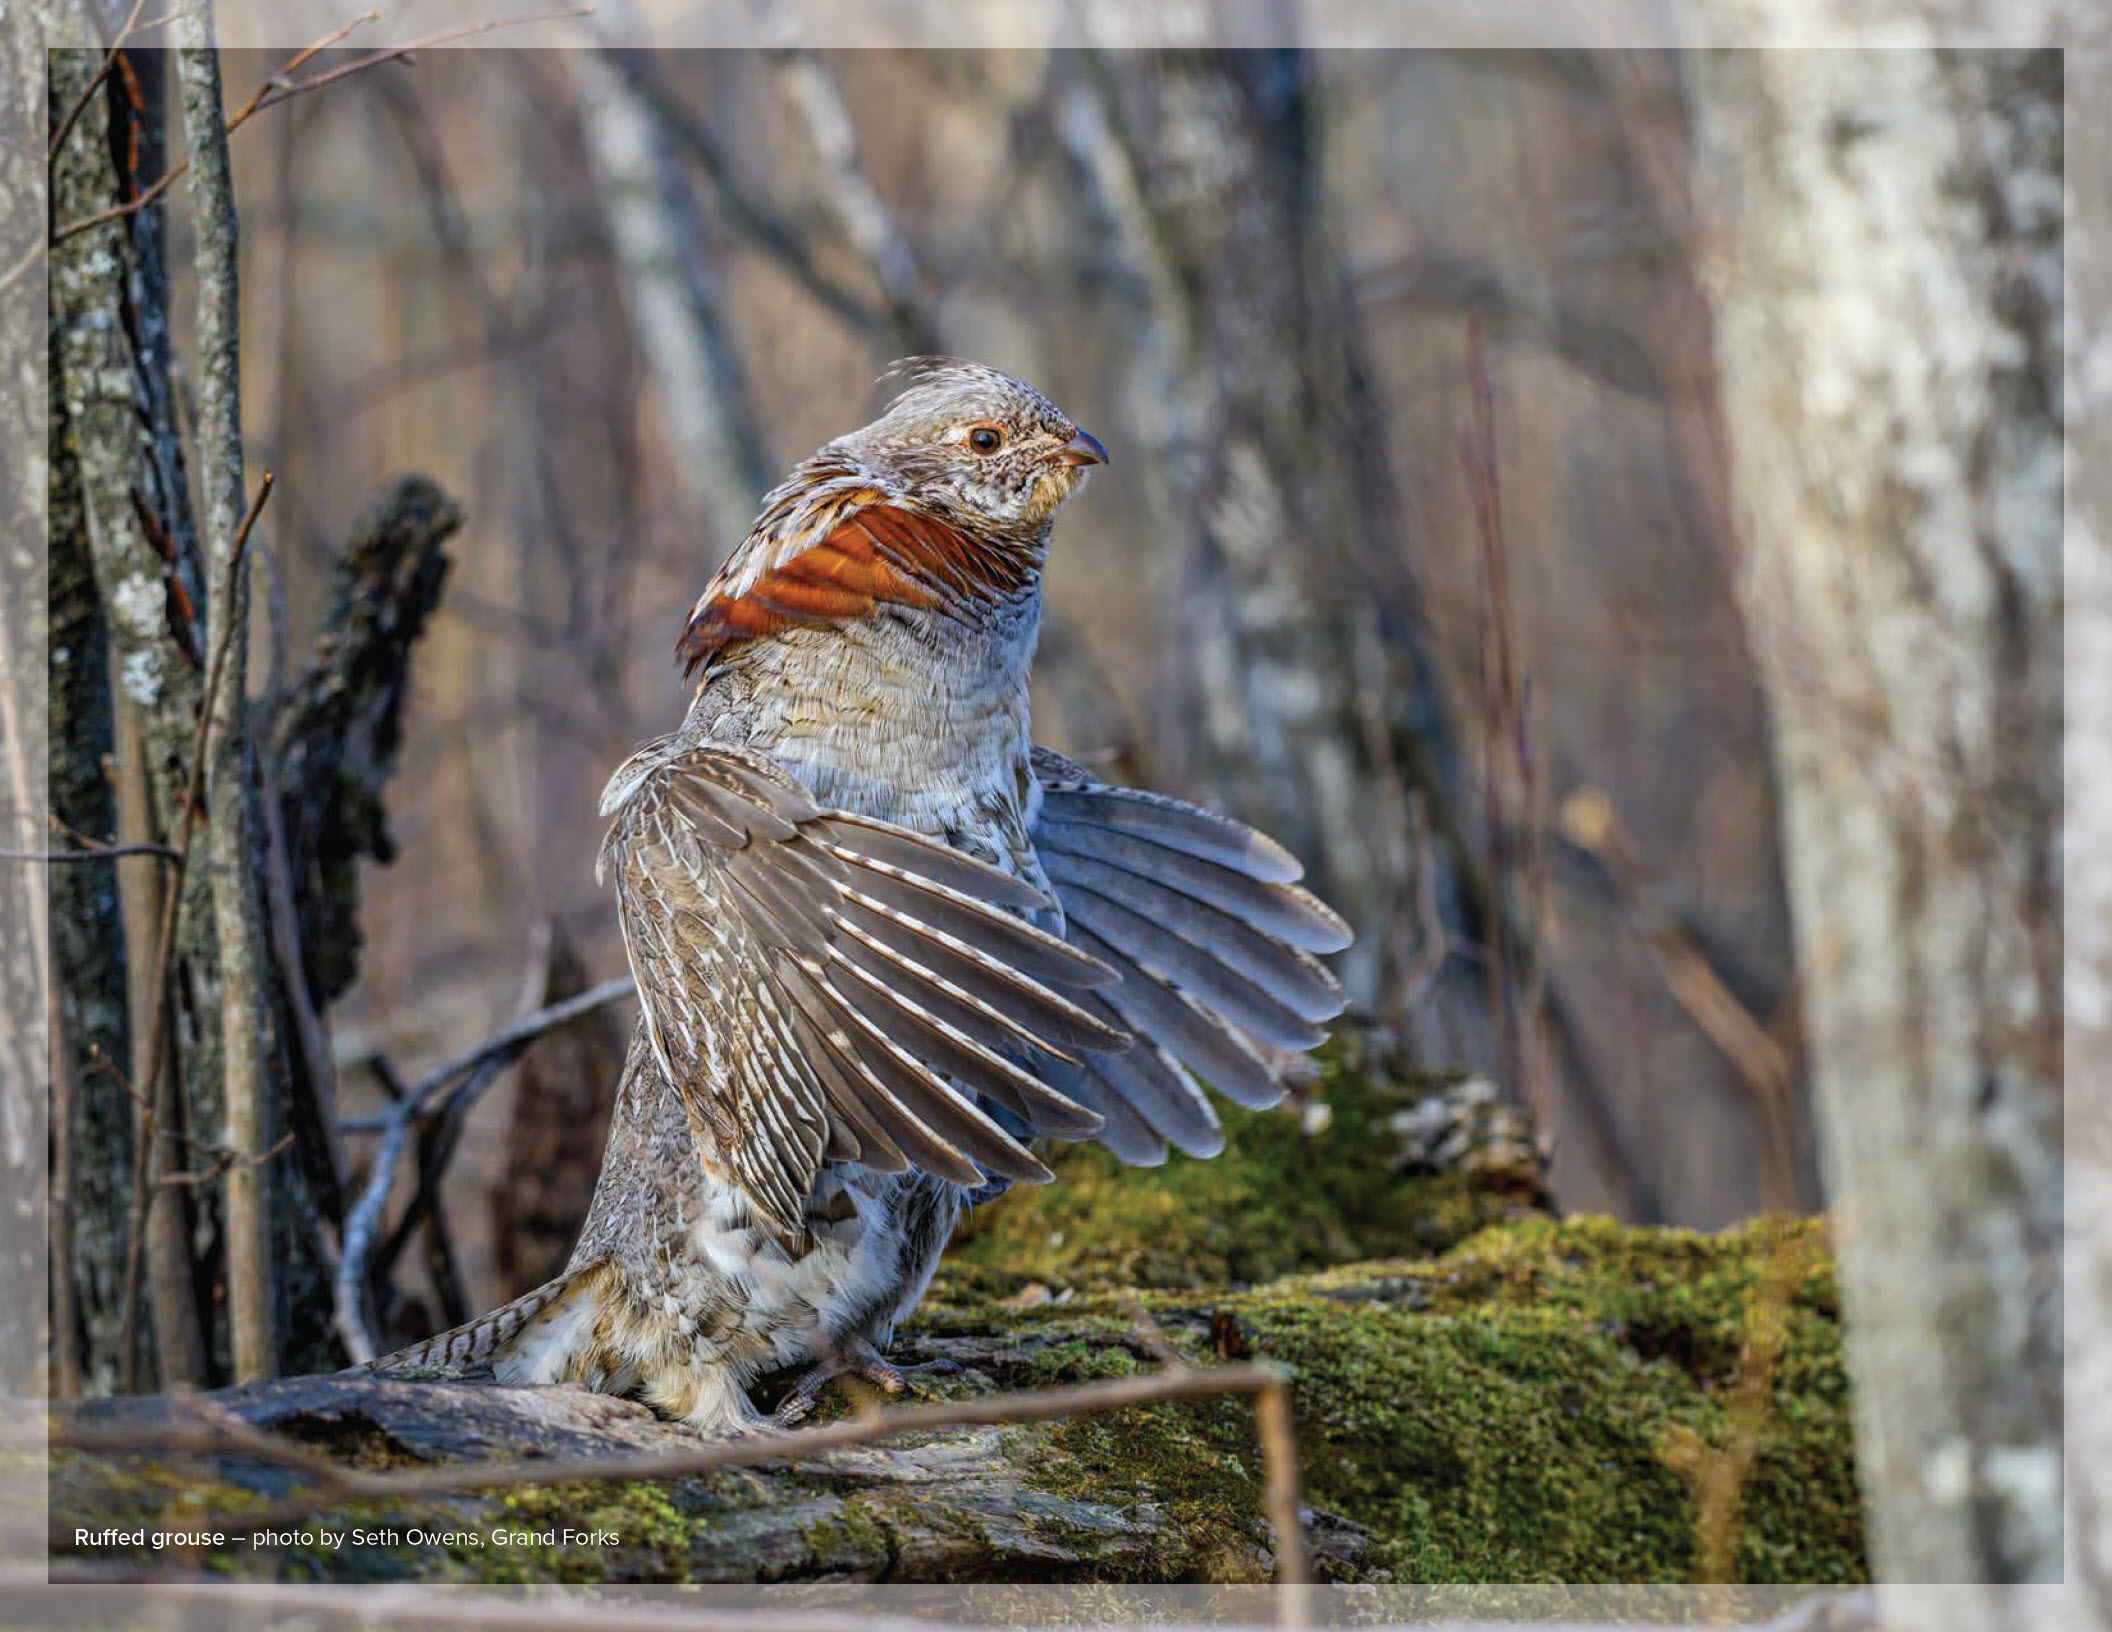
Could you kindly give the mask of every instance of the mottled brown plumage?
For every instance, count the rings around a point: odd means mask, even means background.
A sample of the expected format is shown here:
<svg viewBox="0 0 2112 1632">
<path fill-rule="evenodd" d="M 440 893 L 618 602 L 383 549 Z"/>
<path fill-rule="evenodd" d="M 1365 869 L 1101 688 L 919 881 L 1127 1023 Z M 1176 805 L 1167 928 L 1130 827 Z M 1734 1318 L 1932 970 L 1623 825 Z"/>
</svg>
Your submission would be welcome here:
<svg viewBox="0 0 2112 1632">
<path fill-rule="evenodd" d="M 1252 1107 L 1281 1096 L 1271 1053 L 1312 1047 L 1343 999 L 1316 956 L 1348 944 L 1342 921 L 1298 884 L 1299 864 L 1263 834 L 1176 800 L 1108 785 L 1029 739 L 1026 679 L 1039 619 L 1039 582 L 1054 513 L 1106 451 L 1037 392 L 995 371 L 948 358 L 897 365 L 904 388 L 878 421 L 821 449 L 767 497 L 757 524 L 691 609 L 677 651 L 698 687 L 682 726 L 626 759 L 604 793 L 603 877 L 612 884 L 642 1007 L 589 1220 L 565 1276 L 479 1321 L 379 1363 L 489 1365 L 504 1382 L 574 1381 L 639 1396 L 706 1429 L 728 1432 L 754 1420 L 745 1384 L 778 1365 L 815 1367 L 789 1409 L 802 1410 L 818 1380 L 847 1367 L 901 1386 L 879 1355 L 921 1292 L 964 1206 L 1015 1181 L 1047 1179 L 1031 1140 L 1097 1137 L 1134 1165 L 1222 1148 L 1217 1118 L 1195 1078 Z"/>
</svg>

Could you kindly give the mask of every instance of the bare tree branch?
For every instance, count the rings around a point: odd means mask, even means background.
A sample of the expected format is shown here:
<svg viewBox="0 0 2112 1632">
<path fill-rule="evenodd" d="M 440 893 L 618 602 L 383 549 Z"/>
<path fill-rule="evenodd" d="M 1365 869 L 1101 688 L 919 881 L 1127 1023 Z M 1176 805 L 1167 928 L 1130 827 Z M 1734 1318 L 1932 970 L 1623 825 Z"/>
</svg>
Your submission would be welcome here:
<svg viewBox="0 0 2112 1632">
<path fill-rule="evenodd" d="M 593 6 L 582 6 L 509 19 L 493 20 L 451 29 L 375 52 L 307 80 L 293 82 L 285 77 L 320 51 L 342 40 L 352 29 L 379 16 L 378 12 L 366 12 L 303 50 L 257 88 L 248 101 L 226 122 L 225 131 L 231 135 L 255 114 L 301 94 L 314 91 L 382 63 L 406 58 L 418 50 L 493 30 L 592 15 Z M 0 291 L 4 291 L 47 248 L 53 248 L 79 234 L 130 215 L 153 204 L 192 164 L 188 157 L 174 165 L 134 199 L 56 228 L 45 246 L 35 246 L 23 260 L 0 275 Z M 188 10 L 179 9 L 174 18 L 188 17 Z"/>
<path fill-rule="evenodd" d="M 1562 835 L 1596 860 L 1612 884 L 1620 904 L 1653 955 L 1668 990 L 1698 1028 L 1734 1068 L 1737 1078 L 1760 1105 L 1766 1138 L 1759 1162 L 1762 1203 L 1771 1210 L 1793 1210 L 1799 1205 L 1792 1096 L 1796 1075 L 1795 1058 L 1737 998 L 1679 915 L 1666 906 L 1645 874 L 1611 801 L 1601 789 L 1586 786 L 1566 796 L 1558 816 Z"/>
<path fill-rule="evenodd" d="M 755 245 L 821 305 L 862 335 L 875 335 L 886 326 L 886 318 L 861 295 L 841 284 L 816 259 L 806 233 L 796 224 L 785 219 L 747 187 L 709 125 L 680 99 L 650 53 L 622 49 L 608 54 L 657 115 L 662 126 L 700 165 L 728 215 L 749 235 Z"/>
<path fill-rule="evenodd" d="M 703 224 L 660 140 L 660 122 L 631 81 L 598 52 L 582 51 L 565 55 L 623 286 L 631 328 L 674 446 L 674 463 L 686 497 L 710 535 L 728 549 L 745 534 L 755 499 L 771 481 L 747 408 L 740 362 L 729 337 Z"/>
<path fill-rule="evenodd" d="M 547 1031 L 632 994 L 635 988 L 628 974 L 600 984 L 563 1001 L 526 1014 L 478 1044 L 428 1073 L 404 1097 L 415 1113 L 440 1090 L 475 1070 L 489 1059 L 512 1056 Z M 380 1132 L 387 1124 L 387 1118 L 372 1118 L 346 1122 L 346 1131 Z"/>
<path fill-rule="evenodd" d="M 415 1121 L 429 1099 L 451 1084 L 467 1079 L 450 1101 L 449 1110 L 459 1114 L 508 1064 L 545 1032 L 629 995 L 635 989 L 630 976 L 604 983 L 565 1001 L 525 1015 L 464 1054 L 444 1064 L 397 1098 L 382 1117 L 345 1124 L 344 1131 L 379 1131 L 384 1136 L 373 1157 L 366 1186 L 347 1217 L 334 1288 L 338 1331 L 355 1362 L 374 1359 L 380 1347 L 365 1313 L 369 1262 L 398 1164 Z M 399 1230 L 386 1257 L 392 1260 L 406 1234 Z M 421 1193 L 429 1192 L 438 1181 L 421 1173 Z"/>
<path fill-rule="evenodd" d="M 823 167 L 838 218 L 848 240 L 872 270 L 882 290 L 895 343 L 904 352 L 929 352 L 939 349 L 938 329 L 930 314 L 913 255 L 892 214 L 859 161 L 857 136 L 836 82 L 816 53 L 801 48 L 774 54 L 780 84 L 803 117 Z"/>
<path fill-rule="evenodd" d="M 84 863 L 118 859 L 130 856 L 153 856 L 174 862 L 178 854 L 173 847 L 156 842 L 140 842 L 102 845 L 83 849 L 38 851 L 10 849 L 0 849 L 0 861 L 52 864 Z"/>
</svg>

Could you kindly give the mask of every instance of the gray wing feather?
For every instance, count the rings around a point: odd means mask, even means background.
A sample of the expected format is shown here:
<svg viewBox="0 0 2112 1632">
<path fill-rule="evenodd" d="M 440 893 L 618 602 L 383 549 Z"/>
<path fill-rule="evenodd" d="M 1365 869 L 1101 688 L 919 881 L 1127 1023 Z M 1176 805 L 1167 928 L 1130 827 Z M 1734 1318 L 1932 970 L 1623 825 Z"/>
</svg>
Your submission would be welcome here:
<svg viewBox="0 0 2112 1632">
<path fill-rule="evenodd" d="M 1080 766 L 1037 747 L 1033 764 L 1043 797 L 1032 838 L 1064 915 L 1065 938 L 1120 977 L 1084 996 L 1087 1007 L 1139 1039 L 1127 1053 L 1085 1058 L 1063 1088 L 1105 1119 L 1098 1138 L 1126 1162 L 1160 1161 L 1168 1144 L 1202 1157 L 1222 1149 L 1223 1134 L 1197 1077 L 1241 1104 L 1259 1109 L 1277 1102 L 1284 1089 L 1264 1049 L 1295 1050 L 1315 1046 L 1345 1002 L 1340 986 L 1314 956 L 1348 946 L 1351 932 L 1339 916 L 1297 883 L 1302 869 L 1282 846 L 1237 822 L 1166 797 L 1100 783 Z"/>
<path fill-rule="evenodd" d="M 701 1156 L 728 1174 L 771 1225 L 794 1235 L 816 1173 L 826 1161 L 855 1160 L 886 1171 L 912 1164 L 960 1184 L 978 1184 L 990 1172 L 1037 1182 L 1049 1171 L 974 1102 L 978 1092 L 1024 1116 L 1032 1132 L 1079 1138 L 1099 1130 L 1101 1117 L 1019 1067 L 1023 1050 L 1054 1057 L 1126 1047 L 1127 1035 L 1082 1001 L 1117 974 L 1016 914 L 1048 903 L 1039 892 L 978 861 L 905 830 L 818 807 L 794 779 L 763 757 L 737 750 L 676 747 L 664 738 L 637 753 L 613 777 L 604 807 L 613 817 L 599 866 L 615 883 L 621 925 L 656 1058 L 689 1109 Z"/>
<path fill-rule="evenodd" d="M 1051 851 L 1043 855 L 1045 869 L 1071 911 L 1083 894 L 1114 901 L 1152 920 L 1182 940 L 1207 949 L 1215 960 L 1306 1023 L 1328 1021 L 1342 1010 L 1342 993 L 1333 976 L 1309 953 L 1265 935 L 1240 918 L 1150 878 L 1116 868 L 1089 855 Z"/>
</svg>

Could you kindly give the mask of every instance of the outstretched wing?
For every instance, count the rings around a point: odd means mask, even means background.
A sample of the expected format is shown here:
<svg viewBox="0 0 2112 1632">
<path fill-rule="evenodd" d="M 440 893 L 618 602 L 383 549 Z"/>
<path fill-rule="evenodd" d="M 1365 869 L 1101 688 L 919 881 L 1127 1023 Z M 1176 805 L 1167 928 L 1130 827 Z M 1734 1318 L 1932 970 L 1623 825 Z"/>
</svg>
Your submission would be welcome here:
<svg viewBox="0 0 2112 1632">
<path fill-rule="evenodd" d="M 818 807 L 797 781 L 763 757 L 732 749 L 675 748 L 663 738 L 619 767 L 602 800 L 611 821 L 598 870 L 614 879 L 624 940 L 657 1059 L 689 1108 L 702 1155 L 730 1176 L 773 1227 L 794 1235 L 815 1174 L 825 1162 L 854 1161 L 891 1172 L 910 1164 L 959 1184 L 978 1185 L 989 1172 L 1036 1182 L 1049 1172 L 973 1102 L 978 1092 L 1019 1115 L 1032 1132 L 1077 1139 L 1097 1131 L 1100 1119 L 1014 1062 L 1032 1051 L 1066 1060 L 1127 1045 L 1121 1031 L 1083 1005 L 1089 989 L 1114 977 L 1089 955 L 1026 923 L 1016 912 L 1048 905 L 1041 894 L 994 868 L 898 827 Z"/>
<path fill-rule="evenodd" d="M 1043 799 L 1032 838 L 1063 910 L 1067 940 L 1121 977 L 1080 996 L 1083 1007 L 1135 1037 L 1125 1054 L 1088 1057 L 1066 1090 L 1106 1118 L 1098 1137 L 1124 1161 L 1146 1165 L 1163 1160 L 1168 1142 L 1193 1156 L 1212 1156 L 1224 1146 L 1221 1128 L 1196 1076 L 1244 1106 L 1274 1105 L 1284 1091 L 1262 1049 L 1297 1050 L 1316 1045 L 1345 1002 L 1340 986 L 1314 956 L 1349 946 L 1351 933 L 1340 917 L 1298 883 L 1301 864 L 1275 841 L 1241 824 L 1172 798 L 1104 784 L 1070 760 L 1037 746 L 1033 762 Z"/>
</svg>

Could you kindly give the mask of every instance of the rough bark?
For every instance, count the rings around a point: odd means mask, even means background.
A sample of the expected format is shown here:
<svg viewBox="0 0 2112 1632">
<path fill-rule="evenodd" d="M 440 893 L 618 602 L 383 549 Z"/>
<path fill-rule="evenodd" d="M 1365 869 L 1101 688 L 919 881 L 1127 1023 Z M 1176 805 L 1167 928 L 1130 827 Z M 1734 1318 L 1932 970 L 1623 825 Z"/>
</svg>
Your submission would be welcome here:
<svg viewBox="0 0 2112 1632">
<path fill-rule="evenodd" d="M 51 258 L 52 360 L 59 467 L 73 486 L 109 642 L 120 723 L 130 715 L 137 728 L 115 734 L 118 835 L 129 841 L 166 839 L 178 820 L 199 702 L 202 587 L 174 418 L 160 210 L 153 208 L 64 244 Z M 156 988 L 150 967 L 158 933 L 163 880 L 130 861 L 120 868 L 124 935 L 105 949 L 137 948 L 126 967 L 131 1053 L 115 1056 L 139 1092 L 155 1101 L 164 1136 L 149 1143 L 146 1271 L 157 1361 L 164 1385 L 205 1380 L 205 1361 L 191 1271 L 191 1232 L 183 1191 L 154 1184 L 183 1161 L 183 1138 L 214 1099 L 211 994 L 216 986 L 203 878 L 188 878 L 177 928 L 177 984 L 193 1001 L 182 1005 Z M 164 161 L 159 58 L 145 53 L 129 55 L 104 91 L 91 98 L 52 168 L 54 211 L 66 221 L 106 208 L 158 173 Z M 101 1121 L 132 1121 L 132 1103 L 113 1074 L 85 1071 L 87 1036 L 69 1037 L 80 1111 Z M 70 107 L 99 60 L 92 52 L 55 55 L 55 101 Z M 160 1072 L 150 1073 L 145 1055 L 154 1007 L 168 1004 Z M 85 1231 L 122 1227 L 123 1209 L 100 1225 L 85 1212 L 86 1189 L 76 1216 Z M 95 1243 L 85 1235 L 75 1241 L 77 1265 L 89 1272 L 83 1253 Z"/>
<path fill-rule="evenodd" d="M 192 0 L 173 19 L 185 138 L 191 161 L 187 182 L 197 244 L 199 459 L 209 582 L 225 603 L 212 606 L 212 639 L 224 642 L 226 655 L 206 737 L 206 850 L 219 958 L 226 1145 L 235 1157 L 225 1175 L 226 1278 L 231 1364 L 238 1381 L 270 1375 L 276 1368 L 265 1149 L 275 1137 L 278 1116 L 271 1076 L 272 1033 L 263 966 L 260 853 L 247 694 L 248 572 L 235 558 L 238 528 L 247 505 L 240 413 L 238 237 L 210 0 Z"/>
<path fill-rule="evenodd" d="M 1703 59 L 1696 76 L 1713 194 L 1717 346 L 1748 560 L 1742 591 L 1770 699 L 1825 1171 L 1840 1230 L 1862 1470 L 1877 1574 L 1898 1581 L 2058 1580 L 2061 1549 L 2060 1238 L 2061 290 L 2062 83 L 2058 53 L 1742 52 Z M 2010 1625 L 1995 1594 L 1959 1592 L 1931 1606 L 1944 1625 Z"/>
<path fill-rule="evenodd" d="M 54 1012 L 61 1034 L 53 1039 L 52 1304 L 56 1393 L 109 1392 L 123 1370 L 122 1229 L 129 1197 L 133 1147 L 130 1106 L 112 1081 L 87 1077 L 78 1063 L 97 1055 L 121 1065 L 130 1060 L 126 1007 L 126 966 L 119 894 L 122 872 L 152 870 L 162 863 L 145 858 L 128 866 L 89 863 L 54 868 L 50 874 Z M 50 569 L 50 797 L 58 828 L 42 836 L 37 847 L 75 848 L 73 834 L 106 843 L 121 831 L 112 774 L 115 746 L 107 630 L 94 579 L 79 469 L 64 391 L 53 391 L 51 405 Z M 94 68 L 86 53 L 59 53 L 53 59 L 53 101 L 68 106 Z"/>
<path fill-rule="evenodd" d="M 333 1003 L 353 984 L 363 943 L 358 924 L 359 865 L 395 859 L 381 796 L 402 748 L 410 657 L 438 603 L 450 564 L 442 545 L 462 527 L 462 510 L 429 479 L 415 475 L 392 482 L 362 514 L 333 573 L 327 612 L 308 663 L 291 687 L 271 736 L 299 910 L 305 976 L 318 1004 Z"/>
<path fill-rule="evenodd" d="M 442 546 L 462 525 L 461 510 L 427 477 L 405 477 L 389 485 L 363 514 L 332 575 L 328 609 L 309 660 L 291 686 L 272 730 L 268 794 L 284 867 L 285 913 L 273 919 L 274 989 L 286 1034 L 318 1033 L 311 1044 L 291 1051 L 286 1103 L 296 1162 L 283 1173 L 285 1196 L 275 1209 L 286 1363 L 290 1369 L 316 1369 L 342 1360 L 331 1335 L 331 1279 L 319 1241 L 342 1221 L 344 1171 L 335 1133 L 338 1113 L 327 1031 L 327 1008 L 354 982 L 363 945 L 358 916 L 360 869 L 395 858 L 382 797 L 401 750 L 412 654 L 436 607 L 451 563 Z"/>
</svg>

